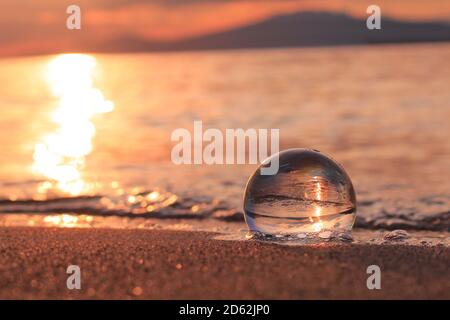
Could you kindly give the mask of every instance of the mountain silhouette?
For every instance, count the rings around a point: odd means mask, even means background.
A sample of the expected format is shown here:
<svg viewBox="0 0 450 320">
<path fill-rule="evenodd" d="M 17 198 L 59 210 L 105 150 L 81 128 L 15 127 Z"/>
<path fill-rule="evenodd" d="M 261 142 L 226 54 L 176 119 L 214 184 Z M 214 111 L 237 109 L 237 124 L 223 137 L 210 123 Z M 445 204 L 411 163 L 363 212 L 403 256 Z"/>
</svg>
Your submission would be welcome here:
<svg viewBox="0 0 450 320">
<path fill-rule="evenodd" d="M 109 43 L 100 45 L 99 50 L 104 51 L 130 51 L 169 51 L 251 48 L 291 47 L 363 44 L 393 43 L 450 41 L 450 24 L 435 22 L 404 22 L 385 17 L 381 19 L 381 30 L 369 30 L 366 26 L 366 20 L 354 18 L 341 13 L 321 12 L 298 12 L 298 13 L 275 16 L 264 21 L 226 31 L 203 36 L 190 38 L 172 42 L 157 42 L 134 38 L 121 38 Z"/>
</svg>

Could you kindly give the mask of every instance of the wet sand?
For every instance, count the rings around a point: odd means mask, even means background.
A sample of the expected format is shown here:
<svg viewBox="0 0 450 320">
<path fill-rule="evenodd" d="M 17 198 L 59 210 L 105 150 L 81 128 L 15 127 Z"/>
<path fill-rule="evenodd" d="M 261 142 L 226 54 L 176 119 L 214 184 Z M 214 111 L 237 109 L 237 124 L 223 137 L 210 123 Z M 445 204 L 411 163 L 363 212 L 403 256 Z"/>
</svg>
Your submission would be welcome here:
<svg viewBox="0 0 450 320">
<path fill-rule="evenodd" d="M 249 241 L 230 241 L 216 240 L 213 233 L 198 232 L 146 230 L 2 227 L 0 234 L 0 299 L 104 299 L 108 298 L 125 299 L 360 299 L 450 299 L 450 282 L 449 278 L 450 248 L 445 244 L 427 245 L 364 243 L 331 243 L 309 246 L 287 246 Z M 382 271 L 381 290 L 368 290 L 366 286 L 366 268 L 373 264 L 379 265 Z M 81 290 L 68 290 L 66 286 L 66 267 L 72 264 L 81 266 Z"/>
</svg>

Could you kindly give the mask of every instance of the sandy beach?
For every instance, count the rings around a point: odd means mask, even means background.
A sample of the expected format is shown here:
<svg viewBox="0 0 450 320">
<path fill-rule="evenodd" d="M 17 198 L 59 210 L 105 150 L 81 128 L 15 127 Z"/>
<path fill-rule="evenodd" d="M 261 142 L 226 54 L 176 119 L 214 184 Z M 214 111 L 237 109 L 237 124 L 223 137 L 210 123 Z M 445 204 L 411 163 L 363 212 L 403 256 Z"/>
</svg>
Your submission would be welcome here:
<svg viewBox="0 0 450 320">
<path fill-rule="evenodd" d="M 317 245 L 292 247 L 252 241 L 231 241 L 215 240 L 213 233 L 175 231 L 135 230 L 2 227 L 0 234 L 0 298 L 5 299 L 178 299 L 450 299 L 450 283 L 448 276 L 450 253 L 448 246 L 442 244 L 423 246 L 398 243 L 387 245 L 360 243 L 346 244 L 328 243 Z M 382 290 L 368 290 L 366 286 L 366 267 L 372 264 L 378 264 L 382 271 Z M 81 267 L 81 290 L 68 290 L 66 286 L 66 267 L 72 263 Z"/>
</svg>

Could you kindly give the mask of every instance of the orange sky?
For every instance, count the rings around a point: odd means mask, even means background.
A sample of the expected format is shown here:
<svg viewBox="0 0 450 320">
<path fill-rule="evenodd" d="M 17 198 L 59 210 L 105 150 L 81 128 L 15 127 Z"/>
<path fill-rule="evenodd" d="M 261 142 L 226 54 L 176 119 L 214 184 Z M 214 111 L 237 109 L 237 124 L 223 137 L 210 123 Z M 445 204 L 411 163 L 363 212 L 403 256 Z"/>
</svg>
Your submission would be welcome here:
<svg viewBox="0 0 450 320">
<path fill-rule="evenodd" d="M 71 1 L 49 0 L 0 0 L 0 55 L 18 54 L 36 51 L 47 46 L 68 48 L 75 37 L 77 41 L 86 42 L 109 39 L 126 36 L 133 36 L 147 39 L 170 40 L 210 33 L 227 29 L 264 19 L 274 15 L 305 10 L 320 10 L 344 12 L 359 17 L 366 16 L 366 6 L 375 3 L 381 7 L 383 15 L 405 20 L 441 20 L 450 22 L 450 0 L 276 0 L 97 0 L 75 0 Z M 65 27 L 66 7 L 71 4 L 80 5 L 82 12 L 82 31 L 68 31 Z"/>
</svg>

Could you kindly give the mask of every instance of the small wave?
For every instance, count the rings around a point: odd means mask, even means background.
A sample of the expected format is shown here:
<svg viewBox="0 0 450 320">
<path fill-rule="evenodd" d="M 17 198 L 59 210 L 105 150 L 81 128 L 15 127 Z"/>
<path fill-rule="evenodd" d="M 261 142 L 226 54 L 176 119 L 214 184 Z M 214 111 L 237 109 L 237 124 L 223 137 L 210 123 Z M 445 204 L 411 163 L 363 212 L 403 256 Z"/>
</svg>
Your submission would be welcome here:
<svg viewBox="0 0 450 320">
<path fill-rule="evenodd" d="M 141 217 L 164 218 L 185 218 L 202 219 L 208 217 L 212 217 L 224 220 L 243 221 L 242 214 L 238 211 L 220 200 L 204 196 L 182 196 L 166 191 L 158 189 L 148 191 L 129 193 L 124 192 L 118 195 L 101 195 L 68 197 L 64 197 L 41 200 L 28 199 L 20 200 L 0 200 L 0 213 L 20 213 L 51 214 L 66 213 L 89 215 Z"/>
<path fill-rule="evenodd" d="M 13 197 L 0 199 L 0 223 L 8 220 L 7 215 L 15 220 L 19 219 L 17 215 L 22 215 L 21 222 L 25 221 L 25 216 L 32 221 L 38 221 L 39 217 L 51 217 L 55 215 L 64 215 L 68 219 L 68 215 L 81 217 L 82 216 L 121 218 L 166 219 L 184 219 L 210 225 L 215 221 L 244 223 L 243 211 L 229 202 L 208 195 L 188 194 L 175 193 L 159 188 L 148 190 L 137 188 L 124 189 L 118 187 L 113 190 L 101 190 L 106 193 L 71 197 L 58 196 L 53 194 L 47 197 L 23 197 L 19 198 Z M 436 195 L 425 198 L 421 198 L 413 202 L 409 202 L 407 208 L 402 204 L 379 199 L 363 200 L 358 203 L 358 211 L 355 226 L 359 228 L 393 230 L 397 229 L 418 230 L 450 231 L 450 214 L 449 210 L 450 196 L 444 195 Z"/>
</svg>

